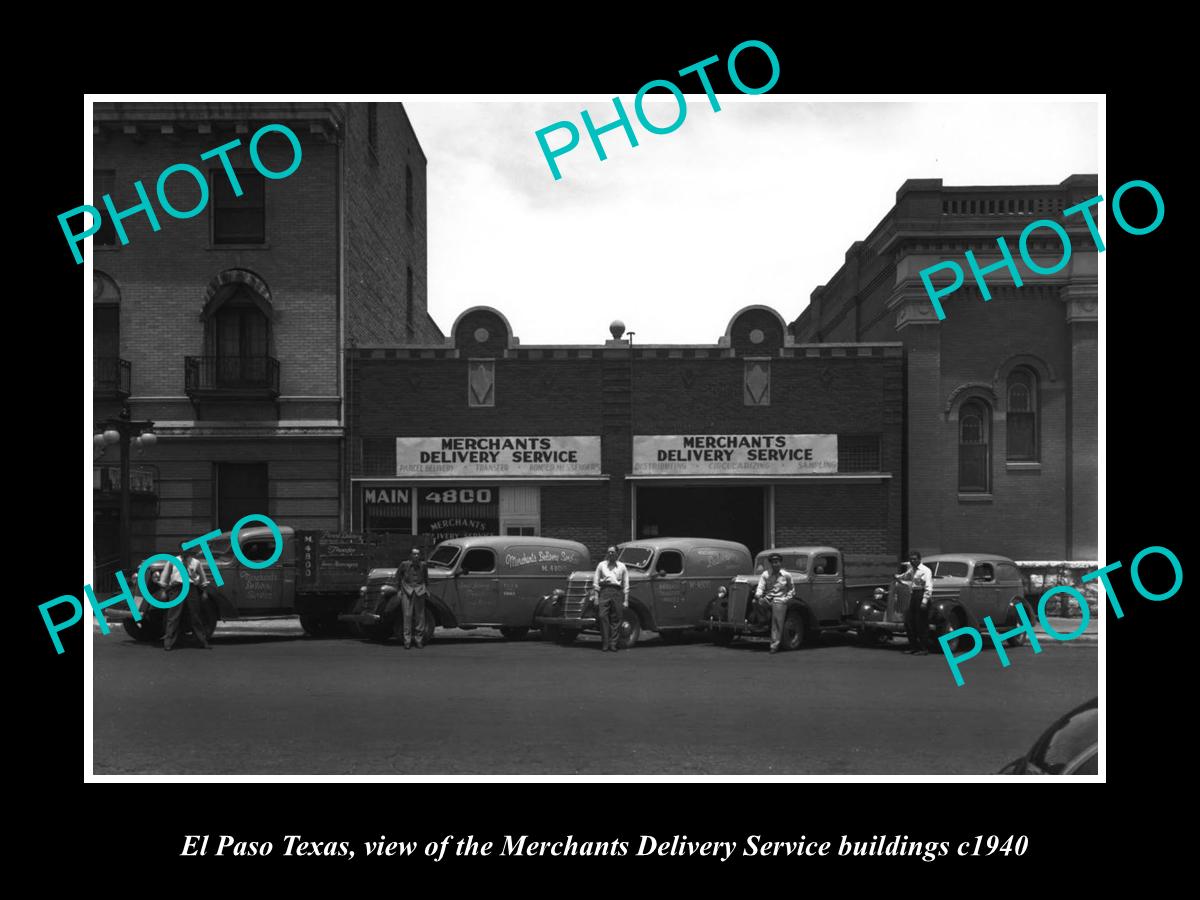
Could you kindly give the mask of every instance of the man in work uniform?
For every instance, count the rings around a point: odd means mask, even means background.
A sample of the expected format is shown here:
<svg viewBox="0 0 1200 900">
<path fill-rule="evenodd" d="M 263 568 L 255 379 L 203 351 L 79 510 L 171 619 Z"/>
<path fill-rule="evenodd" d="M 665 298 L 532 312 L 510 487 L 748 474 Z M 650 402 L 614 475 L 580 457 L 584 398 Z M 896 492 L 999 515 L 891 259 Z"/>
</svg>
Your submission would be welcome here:
<svg viewBox="0 0 1200 900">
<path fill-rule="evenodd" d="M 213 649 L 207 639 L 204 605 L 205 601 L 204 590 L 210 583 L 199 558 L 201 551 L 196 547 L 176 558 L 188 573 L 189 585 L 187 596 L 166 611 L 163 641 L 163 650 L 171 651 L 178 639 L 183 617 L 187 615 L 192 633 L 204 649 Z M 178 595 L 184 582 L 179 567 L 166 562 L 159 574 L 160 598 L 165 602 Z M 179 592 L 173 589 L 178 584 Z"/>
<path fill-rule="evenodd" d="M 773 553 L 767 558 L 771 568 L 760 576 L 755 595 L 755 601 L 765 599 L 771 602 L 770 654 L 777 653 L 781 642 L 788 604 L 795 596 L 794 582 L 791 575 L 782 568 L 782 555 Z"/>
<path fill-rule="evenodd" d="M 932 574 L 930 569 L 921 563 L 921 554 L 914 550 L 909 553 L 909 565 L 896 579 L 910 588 L 910 598 L 905 619 L 905 624 L 909 647 L 905 652 L 916 655 L 927 655 L 929 651 L 929 628 L 928 605 L 932 595 Z"/>
<path fill-rule="evenodd" d="M 395 637 L 402 637 L 405 650 L 410 648 L 414 645 L 419 649 L 423 648 L 426 624 L 425 620 L 428 577 L 428 569 L 419 548 L 413 548 L 408 559 L 401 563 L 397 573 L 402 615 L 396 618 Z"/>
<path fill-rule="evenodd" d="M 606 552 L 606 559 L 597 566 L 593 579 L 592 589 L 599 594 L 598 607 L 598 614 L 601 630 L 601 650 L 616 652 L 623 614 L 623 609 L 628 607 L 628 600 L 630 587 L 628 571 L 625 565 L 617 560 L 618 552 L 616 546 L 609 546 Z"/>
</svg>

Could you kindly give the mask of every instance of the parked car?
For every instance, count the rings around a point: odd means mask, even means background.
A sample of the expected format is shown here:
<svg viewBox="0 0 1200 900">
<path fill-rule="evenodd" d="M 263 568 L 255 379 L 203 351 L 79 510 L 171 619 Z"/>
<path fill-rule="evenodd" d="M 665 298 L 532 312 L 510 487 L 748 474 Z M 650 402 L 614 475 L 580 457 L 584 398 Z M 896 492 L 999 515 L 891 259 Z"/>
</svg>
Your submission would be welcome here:
<svg viewBox="0 0 1200 900">
<path fill-rule="evenodd" d="M 630 581 L 629 607 L 624 611 L 619 644 L 624 647 L 635 646 L 644 630 L 656 631 L 664 641 L 672 641 L 697 628 L 703 612 L 720 587 L 729 585 L 735 576 L 751 569 L 751 555 L 746 545 L 728 541 L 698 538 L 655 538 L 618 545 L 618 560 L 628 568 Z M 593 569 L 571 572 L 565 590 L 559 589 L 545 599 L 535 621 L 545 629 L 545 636 L 562 644 L 572 643 L 582 631 L 599 631 L 592 592 Z"/>
<path fill-rule="evenodd" d="M 987 553 L 934 554 L 922 560 L 933 574 L 932 596 L 929 605 L 930 634 L 936 648 L 941 648 L 937 641 L 941 636 L 959 628 L 970 626 L 984 633 L 983 619 L 989 615 L 998 631 L 1007 630 L 1021 624 L 1016 608 L 1023 605 L 1031 625 L 1036 623 L 1036 610 L 1027 602 L 1020 571 L 1011 559 Z M 904 622 L 909 600 L 909 587 L 894 579 L 889 588 L 878 588 L 872 598 L 861 603 L 854 622 L 864 643 L 874 643 L 893 635 L 906 633 Z M 968 647 L 969 636 L 964 635 L 953 640 L 950 645 L 951 652 L 960 653 Z M 1006 642 L 1006 646 L 1022 646 L 1028 637 L 1022 633 Z"/>
<path fill-rule="evenodd" d="M 216 630 L 218 621 L 248 617 L 299 616 L 302 627 L 309 634 L 329 634 L 337 624 L 337 616 L 351 608 L 372 558 L 383 554 L 391 558 L 405 551 L 402 543 L 388 537 L 297 530 L 285 525 L 278 526 L 284 544 L 277 561 L 265 569 L 252 569 L 241 564 L 233 552 L 229 531 L 207 543 L 224 582 L 219 588 L 205 557 L 200 560 L 211 584 L 205 589 L 210 599 L 204 610 L 206 637 Z M 112 619 L 121 619 L 125 631 L 138 641 L 155 641 L 162 637 L 166 612 L 140 598 L 141 621 L 134 621 L 129 610 L 114 609 L 106 614 Z M 274 556 L 276 545 L 270 529 L 264 526 L 244 527 L 239 534 L 240 550 L 247 559 L 262 563 Z M 158 561 L 147 568 L 146 584 L 155 583 L 166 561 Z M 127 581 L 137 596 L 136 578 L 139 567 L 126 574 Z"/>
<path fill-rule="evenodd" d="M 761 636 L 770 634 L 771 616 L 770 603 L 754 601 L 760 575 L 769 568 L 768 557 L 775 552 L 782 556 L 782 568 L 794 578 L 795 597 L 788 605 L 781 645 L 783 649 L 796 650 L 804 643 L 817 640 L 822 630 L 837 631 L 848 630 L 859 607 L 887 582 L 876 573 L 849 573 L 841 551 L 831 546 L 803 546 L 766 549 L 756 557 L 753 575 L 740 573 L 729 586 L 720 586 L 705 610 L 700 627 L 708 632 L 715 643 L 728 645 L 739 636 Z"/>
<path fill-rule="evenodd" d="M 482 536 L 450 540 L 437 545 L 428 558 L 429 583 L 426 610 L 426 641 L 431 640 L 436 626 L 460 628 L 497 627 L 506 639 L 519 639 L 537 625 L 533 619 L 541 601 L 568 574 L 591 561 L 586 546 L 578 542 L 545 537 L 513 536 Z M 360 597 L 351 613 L 339 616 L 369 638 L 383 640 L 392 634 L 401 610 L 396 566 L 372 568 L 360 590 Z"/>
<path fill-rule="evenodd" d="M 1009 763 L 1000 770 L 999 774 L 1010 775 L 1098 775 L 1098 702 L 1095 698 L 1072 710 L 1052 724 L 1038 739 L 1027 754 Z"/>
</svg>

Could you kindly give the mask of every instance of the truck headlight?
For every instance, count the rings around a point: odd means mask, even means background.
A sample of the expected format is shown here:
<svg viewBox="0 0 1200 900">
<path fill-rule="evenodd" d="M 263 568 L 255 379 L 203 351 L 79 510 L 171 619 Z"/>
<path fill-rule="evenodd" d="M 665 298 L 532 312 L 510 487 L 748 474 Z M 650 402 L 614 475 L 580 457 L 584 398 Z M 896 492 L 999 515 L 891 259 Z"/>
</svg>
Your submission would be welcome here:
<svg viewBox="0 0 1200 900">
<path fill-rule="evenodd" d="M 381 590 L 381 594 L 387 596 L 397 593 L 397 588 L 392 585 L 388 584 L 383 586 Z"/>
<path fill-rule="evenodd" d="M 874 589 L 873 597 L 876 602 L 881 602 L 886 600 L 887 594 L 887 589 L 880 587 Z"/>
<path fill-rule="evenodd" d="M 729 594 L 727 587 L 723 586 L 718 589 L 716 596 L 718 600 L 723 600 L 727 598 Z"/>
<path fill-rule="evenodd" d="M 359 587 L 359 595 L 365 597 L 367 592 L 366 585 Z"/>
</svg>

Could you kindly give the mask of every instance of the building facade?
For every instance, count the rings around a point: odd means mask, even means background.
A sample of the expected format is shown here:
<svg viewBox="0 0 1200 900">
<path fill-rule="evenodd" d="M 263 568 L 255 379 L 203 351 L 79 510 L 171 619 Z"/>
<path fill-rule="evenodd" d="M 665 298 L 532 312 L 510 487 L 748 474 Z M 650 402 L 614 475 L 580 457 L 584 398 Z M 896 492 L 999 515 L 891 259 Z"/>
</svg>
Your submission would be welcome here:
<svg viewBox="0 0 1200 900">
<path fill-rule="evenodd" d="M 1072 175 L 1058 185 L 947 187 L 938 179 L 908 180 L 898 191 L 895 206 L 863 241 L 853 243 L 839 272 L 812 293 L 810 303 L 789 327 L 798 343 L 901 341 L 905 351 L 905 474 L 906 542 L 924 552 L 988 550 L 1022 561 L 1095 561 L 1098 536 L 1098 465 L 1097 250 L 1082 216 L 1062 217 L 1063 210 L 1098 196 L 1096 176 Z M 1039 218 L 1058 222 L 1070 236 L 1071 254 L 1065 268 L 1047 276 L 1029 271 L 1016 251 L 1022 230 Z M 963 287 L 943 300 L 946 318 L 939 322 L 919 273 L 944 259 L 957 261 L 966 274 Z M 973 250 L 981 269 L 1001 260 L 996 238 L 1003 236 L 1015 257 L 1022 286 L 1004 267 L 985 276 L 992 298 L 985 303 L 962 255 Z M 1030 234 L 1030 256 L 1043 269 L 1052 269 L 1063 256 L 1063 245 L 1054 232 L 1044 227 Z"/>
<path fill-rule="evenodd" d="M 139 203 L 134 183 L 140 180 L 152 199 L 160 171 L 180 162 L 198 167 L 207 179 L 208 202 L 193 218 L 175 219 L 158 210 L 160 231 L 140 212 L 123 220 L 129 243 L 123 244 L 108 221 L 87 243 L 94 265 L 94 412 L 97 423 L 126 409 L 134 419 L 153 420 L 157 442 L 133 458 L 133 561 L 258 512 L 299 528 L 341 529 L 348 519 L 339 488 L 344 476 L 344 351 L 362 340 L 420 343 L 442 335 L 426 312 L 426 160 L 401 104 L 97 103 L 94 107 L 94 206 L 106 192 L 119 212 Z M 119 450 L 110 446 L 94 460 L 95 548 L 98 585 L 116 562 Z M 251 135 L 266 124 L 284 124 L 299 138 L 301 165 L 285 179 L 268 179 L 255 168 L 248 152 Z M 260 160 L 269 171 L 284 171 L 293 159 L 292 147 L 278 134 L 259 142 Z M 188 211 L 203 200 L 201 185 L 181 173 L 168 181 L 171 204 Z M 237 197 L 218 157 L 201 160 L 201 153 L 235 140 L 242 142 L 227 154 L 243 192 Z"/>
<path fill-rule="evenodd" d="M 466 534 L 540 534 L 582 541 L 598 559 L 609 543 L 654 536 L 697 536 L 741 541 L 755 551 L 774 545 L 834 542 L 855 560 L 894 563 L 901 550 L 901 467 L 903 436 L 903 358 L 899 342 L 800 345 L 793 342 L 782 318 L 771 308 L 753 305 L 734 314 L 724 335 L 711 345 L 631 345 L 614 322 L 614 338 L 597 345 L 522 346 L 501 312 L 484 306 L 462 312 L 446 340 L 422 346 L 361 346 L 347 356 L 349 477 L 344 485 L 355 530 L 427 534 L 435 540 Z"/>
</svg>

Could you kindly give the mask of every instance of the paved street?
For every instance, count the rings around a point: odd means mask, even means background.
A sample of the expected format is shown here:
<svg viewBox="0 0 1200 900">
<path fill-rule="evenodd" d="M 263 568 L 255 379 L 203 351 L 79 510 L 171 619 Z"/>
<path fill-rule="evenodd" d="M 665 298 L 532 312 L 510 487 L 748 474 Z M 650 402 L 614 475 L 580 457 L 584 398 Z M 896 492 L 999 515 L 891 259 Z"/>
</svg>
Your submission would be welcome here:
<svg viewBox="0 0 1200 900">
<path fill-rule="evenodd" d="M 964 665 L 965 686 L 957 688 L 942 656 L 907 657 L 902 640 L 878 649 L 865 649 L 836 634 L 817 647 L 769 656 L 764 643 L 741 642 L 724 649 L 699 641 L 667 647 L 651 634 L 632 651 L 605 655 L 592 635 L 570 648 L 530 639 L 507 643 L 492 629 L 440 632 L 422 652 L 346 638 L 320 640 L 304 637 L 295 619 L 221 624 L 211 652 L 187 647 L 172 653 L 128 639 L 119 627 L 106 638 L 95 632 L 94 773 L 285 774 L 990 774 L 1024 751 L 1054 718 L 1097 693 L 1097 648 L 1093 642 L 1045 643 L 1041 655 L 1026 648 L 1010 651 L 1014 664 L 1003 670 L 990 649 Z"/>
</svg>

